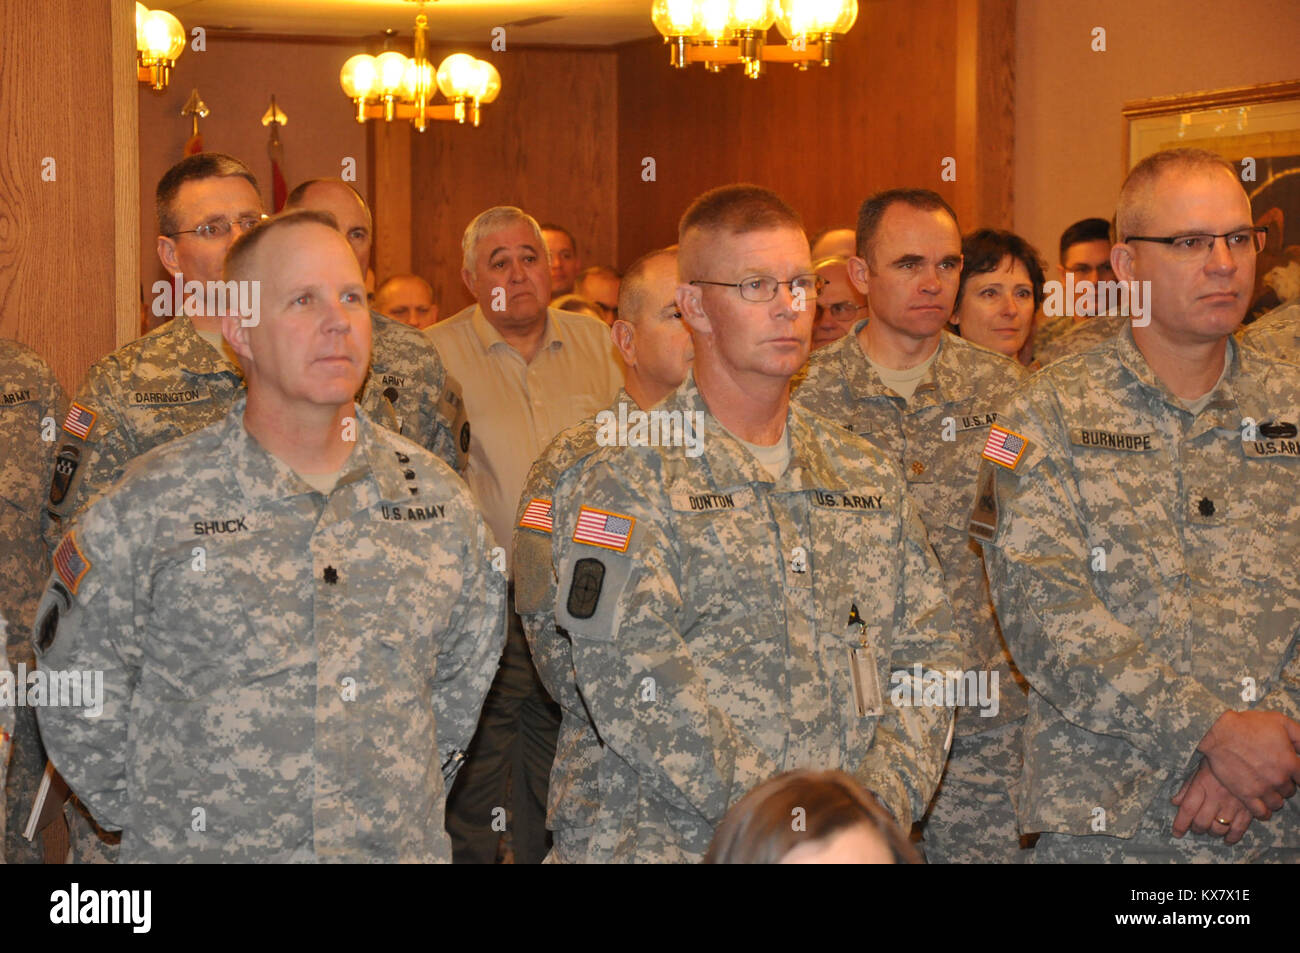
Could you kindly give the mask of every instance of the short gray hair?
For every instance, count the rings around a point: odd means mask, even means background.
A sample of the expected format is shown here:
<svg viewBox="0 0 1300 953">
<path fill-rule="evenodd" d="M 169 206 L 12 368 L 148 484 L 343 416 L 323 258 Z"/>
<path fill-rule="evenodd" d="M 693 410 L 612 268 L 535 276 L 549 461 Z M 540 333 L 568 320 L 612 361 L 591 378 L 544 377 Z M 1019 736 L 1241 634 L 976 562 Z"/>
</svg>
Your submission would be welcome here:
<svg viewBox="0 0 1300 953">
<path fill-rule="evenodd" d="M 549 253 L 537 221 L 521 209 L 513 206 L 496 206 L 483 211 L 472 220 L 467 227 L 462 238 L 463 268 L 467 271 L 473 272 L 478 245 L 484 236 L 500 228 L 525 222 L 530 228 L 535 238 L 538 248 L 549 258 Z"/>
</svg>

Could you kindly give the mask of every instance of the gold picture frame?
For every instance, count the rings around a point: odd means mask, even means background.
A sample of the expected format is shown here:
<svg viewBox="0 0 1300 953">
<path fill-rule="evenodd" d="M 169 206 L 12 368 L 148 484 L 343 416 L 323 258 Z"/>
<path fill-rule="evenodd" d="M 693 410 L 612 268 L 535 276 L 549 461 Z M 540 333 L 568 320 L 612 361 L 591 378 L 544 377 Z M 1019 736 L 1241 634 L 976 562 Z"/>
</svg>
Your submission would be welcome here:
<svg viewBox="0 0 1300 953">
<path fill-rule="evenodd" d="M 1255 291 L 1246 321 L 1300 296 L 1300 80 L 1294 80 L 1138 100 L 1126 103 L 1121 110 L 1125 120 L 1124 167 L 1127 171 L 1148 154 L 1167 148 L 1192 147 L 1212 150 L 1237 166 L 1251 200 L 1254 223 L 1270 229 L 1267 242 L 1257 261 Z"/>
</svg>

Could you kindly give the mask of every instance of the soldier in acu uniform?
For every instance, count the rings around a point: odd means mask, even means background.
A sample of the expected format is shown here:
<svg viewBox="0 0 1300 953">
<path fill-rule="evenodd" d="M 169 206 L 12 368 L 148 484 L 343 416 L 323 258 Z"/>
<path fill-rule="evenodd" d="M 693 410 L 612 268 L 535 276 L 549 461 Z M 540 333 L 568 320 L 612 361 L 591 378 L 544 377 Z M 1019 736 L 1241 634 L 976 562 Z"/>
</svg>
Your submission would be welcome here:
<svg viewBox="0 0 1300 953">
<path fill-rule="evenodd" d="M 1026 709 L 1025 692 L 998 630 L 979 548 L 965 534 L 978 455 L 1002 400 L 1012 392 L 1025 373 L 1016 362 L 946 332 L 962 276 L 962 239 L 953 211 L 937 194 L 923 190 L 894 190 L 873 195 L 862 204 L 858 234 L 859 255 L 850 262 L 851 278 L 868 297 L 871 319 L 812 359 L 806 380 L 795 393 L 795 402 L 872 441 L 900 465 L 940 562 L 971 676 L 959 675 L 965 693 L 956 720 L 956 735 L 947 770 L 925 824 L 925 851 L 931 862 L 1015 863 L 1020 854 L 1012 786 L 1020 771 L 1020 728 Z"/>
<path fill-rule="evenodd" d="M 519 504 L 513 542 L 515 602 L 540 680 L 561 708 L 561 721 L 548 792 L 547 825 L 553 832 L 552 862 L 583 861 L 599 801 L 597 765 L 601 748 L 576 688 L 567 637 L 556 629 L 554 615 L 556 581 L 551 561 L 551 500 L 558 475 L 581 463 L 601 446 L 601 425 L 632 411 L 650 409 L 682 382 L 693 360 L 693 345 L 674 298 L 677 284 L 677 256 L 673 250 L 659 250 L 642 257 L 627 270 L 619 289 L 619 316 L 610 331 L 624 361 L 625 383 L 607 413 L 588 419 L 558 435 L 531 468 Z"/>
<path fill-rule="evenodd" d="M 50 489 L 47 545 L 57 544 L 65 520 L 119 479 L 128 463 L 149 449 L 222 419 L 244 390 L 237 357 L 221 339 L 221 314 L 183 313 L 176 300 L 209 303 L 182 290 L 187 282 L 219 283 L 223 257 L 237 236 L 259 222 L 263 208 L 255 178 L 240 161 L 218 153 L 205 153 L 182 160 L 163 176 L 157 190 L 160 258 L 182 289 L 181 296 L 169 291 L 177 317 L 150 334 L 117 350 L 92 366 L 67 415 L 59 440 L 58 461 Z M 367 376 L 358 402 L 376 421 L 406 435 L 456 467 L 462 466 L 469 439 L 457 385 L 448 379 L 435 350 L 422 334 L 381 316 L 373 316 L 377 330 L 372 372 Z M 227 309 L 235 296 L 226 294 Z"/>
<path fill-rule="evenodd" d="M 1240 340 L 1244 343 L 1279 359 L 1300 365 L 1300 301 L 1294 301 L 1262 316 L 1240 332 Z"/>
<path fill-rule="evenodd" d="M 1038 372 L 1004 405 L 985 445 L 970 532 L 982 542 L 1003 633 L 1031 688 L 1019 812 L 1024 832 L 1043 832 L 1034 851 L 1036 861 L 1290 861 L 1300 860 L 1300 812 L 1291 798 L 1300 779 L 1300 658 L 1296 653 L 1300 624 L 1300 496 L 1300 371 L 1230 339 L 1246 312 L 1261 235 L 1252 227 L 1249 202 L 1231 166 L 1208 151 L 1172 150 L 1147 157 L 1132 170 L 1121 192 L 1113 260 L 1119 279 L 1150 281 L 1151 321 Z"/>
<path fill-rule="evenodd" d="M 463 482 L 433 454 L 373 422 L 352 400 L 367 371 L 370 323 L 361 272 L 328 215 L 300 210 L 271 220 L 242 237 L 229 254 L 227 278 L 263 282 L 262 320 L 252 328 L 229 316 L 223 330 L 247 374 L 248 390 L 222 421 L 149 453 L 132 465 L 121 482 L 90 505 L 60 542 L 35 629 L 42 668 L 104 672 L 104 708 L 97 719 L 72 709 L 44 708 L 39 715 L 51 760 L 104 829 L 122 829 L 122 861 L 450 861 L 450 843 L 444 829 L 445 771 L 469 743 L 504 640 L 505 579 L 491 567 L 487 528 Z"/>
<path fill-rule="evenodd" d="M 699 197 L 681 221 L 678 303 L 695 339 L 695 373 L 656 408 L 694 431 L 685 445 L 607 447 L 560 476 L 554 499 L 553 561 L 557 569 L 556 622 L 570 637 L 575 686 L 605 747 L 598 763 L 598 802 L 588 861 L 699 861 L 725 811 L 752 786 L 782 771 L 800 767 L 841 768 L 860 780 L 905 828 L 923 812 L 943 771 L 953 714 L 943 701 L 911 704 L 917 671 L 958 669 L 963 656 L 935 560 L 897 467 L 872 445 L 789 403 L 789 382 L 808 354 L 818 282 L 798 216 L 773 193 L 751 186 L 728 186 Z"/>
<path fill-rule="evenodd" d="M 0 636 L 5 639 L 9 667 L 16 691 L 20 663 L 26 672 L 33 670 L 35 662 L 29 635 L 48 566 L 48 555 L 41 544 L 40 521 L 46 478 L 53 457 L 57 424 L 66 408 L 66 398 L 54 375 L 38 355 L 15 341 L 0 338 Z M 0 824 L 4 858 L 9 863 L 41 861 L 41 849 L 21 836 L 45 764 L 33 710 L 11 699 L 0 701 L 0 788 L 5 792 Z"/>
</svg>

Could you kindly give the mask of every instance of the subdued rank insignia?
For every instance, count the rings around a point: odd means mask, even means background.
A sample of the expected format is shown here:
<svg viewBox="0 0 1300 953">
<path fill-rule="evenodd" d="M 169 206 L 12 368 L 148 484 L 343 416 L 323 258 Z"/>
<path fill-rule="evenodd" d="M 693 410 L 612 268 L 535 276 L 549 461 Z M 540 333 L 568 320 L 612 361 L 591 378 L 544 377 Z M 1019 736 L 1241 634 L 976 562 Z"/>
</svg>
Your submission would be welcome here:
<svg viewBox="0 0 1300 953">
<path fill-rule="evenodd" d="M 78 590 L 78 586 L 93 564 L 80 551 L 76 538 L 76 531 L 72 530 L 65 535 L 55 552 L 53 561 L 56 572 L 74 595 Z"/>
<path fill-rule="evenodd" d="M 1006 468 L 1015 470 L 1029 444 L 1028 438 L 996 425 L 992 425 L 981 456 Z"/>
<path fill-rule="evenodd" d="M 980 473 L 975 502 L 968 524 L 968 535 L 987 542 L 992 541 L 997 535 L 999 513 L 997 495 L 996 472 L 991 467 L 983 466 Z"/>
<path fill-rule="evenodd" d="M 550 500 L 538 498 L 532 498 L 526 507 L 518 523 L 519 527 L 534 529 L 546 533 L 553 533 L 552 505 Z"/>
<path fill-rule="evenodd" d="M 589 619 L 595 614 L 599 600 L 605 574 L 605 566 L 600 560 L 588 557 L 577 560 L 574 566 L 572 581 L 566 604 L 567 612 L 577 619 Z"/>
<path fill-rule="evenodd" d="M 462 425 L 459 435 L 459 442 L 461 453 L 468 453 L 471 441 L 470 424 L 467 420 Z"/>
<path fill-rule="evenodd" d="M 398 390 L 394 387 L 390 386 L 383 390 L 383 395 L 391 404 L 395 405 L 398 401 L 400 395 Z"/>
<path fill-rule="evenodd" d="M 851 606 L 848 622 L 850 626 L 854 625 L 865 626 L 865 620 L 860 616 L 858 608 L 854 602 Z"/>
<path fill-rule="evenodd" d="M 49 504 L 58 505 L 65 499 L 71 487 L 72 482 L 80 463 L 81 452 L 79 448 L 70 444 L 66 444 L 60 447 L 57 455 L 49 495 Z"/>
</svg>

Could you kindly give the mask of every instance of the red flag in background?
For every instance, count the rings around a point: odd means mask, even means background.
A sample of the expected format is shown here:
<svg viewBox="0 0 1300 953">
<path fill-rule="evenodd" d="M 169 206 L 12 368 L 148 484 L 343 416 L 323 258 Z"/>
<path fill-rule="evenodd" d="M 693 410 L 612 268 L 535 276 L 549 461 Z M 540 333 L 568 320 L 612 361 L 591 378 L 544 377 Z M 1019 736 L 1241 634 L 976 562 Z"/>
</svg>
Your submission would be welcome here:
<svg viewBox="0 0 1300 953">
<path fill-rule="evenodd" d="M 269 127 L 270 133 L 268 144 L 268 152 L 271 162 L 272 192 L 272 204 L 273 214 L 282 210 L 287 199 L 287 186 L 283 171 L 284 158 L 282 145 L 279 136 L 279 131 L 282 126 L 287 124 L 287 116 L 277 106 L 272 94 L 270 106 L 262 118 L 262 124 Z"/>
<path fill-rule="evenodd" d="M 192 133 L 184 146 L 183 159 L 204 152 L 204 144 L 202 135 L 199 129 L 199 120 L 208 116 L 210 111 L 201 98 L 196 87 L 191 93 L 181 111 L 181 115 L 190 117 L 192 125 Z"/>
</svg>

